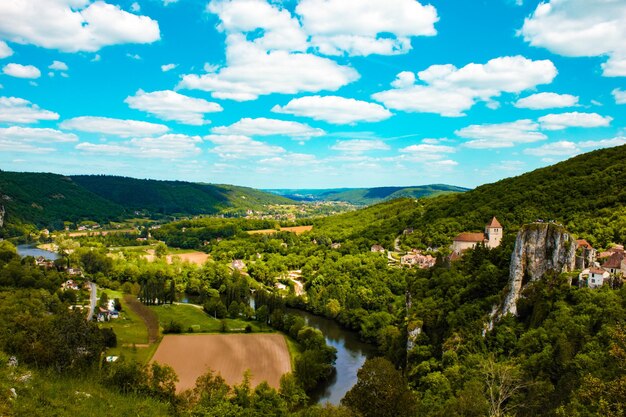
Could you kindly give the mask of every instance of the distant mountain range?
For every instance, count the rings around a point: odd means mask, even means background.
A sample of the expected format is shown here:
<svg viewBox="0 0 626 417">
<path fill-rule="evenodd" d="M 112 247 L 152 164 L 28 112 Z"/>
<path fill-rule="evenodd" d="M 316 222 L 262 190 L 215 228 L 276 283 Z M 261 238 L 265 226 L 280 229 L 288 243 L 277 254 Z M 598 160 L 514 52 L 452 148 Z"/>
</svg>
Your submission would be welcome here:
<svg viewBox="0 0 626 417">
<path fill-rule="evenodd" d="M 93 220 L 101 222 L 131 217 L 137 212 L 150 215 L 187 215 L 244 212 L 249 209 L 259 209 L 268 204 L 294 204 L 293 200 L 273 194 L 246 187 L 172 181 L 145 180 L 113 176 L 65 176 L 48 173 L 21 173 L 0 171 L 0 206 L 5 207 L 4 227 L 0 229 L 0 237 L 20 234 L 20 225 L 30 224 L 56 229 L 63 227 L 63 221 Z"/>
<path fill-rule="evenodd" d="M 356 205 L 370 205 L 389 200 L 400 198 L 418 198 L 435 196 L 443 194 L 465 192 L 470 190 L 466 188 L 442 184 L 430 185 L 401 187 L 350 188 L 322 189 L 267 189 L 266 191 L 297 201 L 341 201 L 350 203 Z"/>
</svg>

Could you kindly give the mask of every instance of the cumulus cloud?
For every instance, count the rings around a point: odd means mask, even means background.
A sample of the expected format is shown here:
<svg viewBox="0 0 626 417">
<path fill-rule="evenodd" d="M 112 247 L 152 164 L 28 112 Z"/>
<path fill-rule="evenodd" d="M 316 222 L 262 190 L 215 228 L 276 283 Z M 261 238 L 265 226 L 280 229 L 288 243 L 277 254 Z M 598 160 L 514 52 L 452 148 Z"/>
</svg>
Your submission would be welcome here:
<svg viewBox="0 0 626 417">
<path fill-rule="evenodd" d="M 207 7 L 208 11 L 218 15 L 220 22 L 217 28 L 226 33 L 226 65 L 222 67 L 213 67 L 205 74 L 185 74 L 179 84 L 180 88 L 198 89 L 211 92 L 213 97 L 240 101 L 253 100 L 260 96 L 274 93 L 293 94 L 300 92 L 316 92 L 324 90 L 333 91 L 359 78 L 359 74 L 350 66 L 340 65 L 334 61 L 308 52 L 307 35 L 302 29 L 298 20 L 278 4 L 271 4 L 263 0 L 212 0 Z"/>
<path fill-rule="evenodd" d="M 549 143 L 536 148 L 531 148 L 523 150 L 525 154 L 536 156 L 571 156 L 576 154 L 580 152 L 576 144 L 570 141 L 557 141 L 559 142 Z"/>
<path fill-rule="evenodd" d="M 616 104 L 626 104 L 626 91 L 617 88 L 612 91 L 612 94 L 615 100 Z"/>
<path fill-rule="evenodd" d="M 15 63 L 9 63 L 3 67 L 3 73 L 10 76 L 18 78 L 32 79 L 36 79 L 40 77 L 41 73 L 39 69 L 32 65 L 23 65 Z"/>
<path fill-rule="evenodd" d="M 467 147 L 483 149 L 512 147 L 518 144 L 535 142 L 547 139 L 547 136 L 539 131 L 539 124 L 527 119 L 524 119 L 513 122 L 494 124 L 471 125 L 462 129 L 455 131 L 456 135 L 470 140 L 463 145 Z"/>
<path fill-rule="evenodd" d="M 63 62 L 56 60 L 52 61 L 54 62 L 47 68 L 54 70 L 62 71 L 66 71 L 69 69 L 67 65 Z"/>
<path fill-rule="evenodd" d="M 456 152 L 455 148 L 451 146 L 434 144 L 429 139 L 425 139 L 419 144 L 410 145 L 399 150 L 402 153 L 407 155 L 411 159 L 416 161 L 425 160 L 431 161 L 440 159 L 444 157 L 448 154 Z"/>
<path fill-rule="evenodd" d="M 179 65 L 171 63 L 170 64 L 166 64 L 161 66 L 161 70 L 164 72 L 167 72 L 174 69 Z"/>
<path fill-rule="evenodd" d="M 24 99 L 15 97 L 0 97 L 0 122 L 17 123 L 33 123 L 42 120 L 59 120 L 59 114 L 51 111 L 42 109 L 28 101 Z"/>
<path fill-rule="evenodd" d="M 203 138 L 217 145 L 209 151 L 219 155 L 220 157 L 228 159 L 236 159 L 252 157 L 264 157 L 275 156 L 284 153 L 285 149 L 279 146 L 271 145 L 261 141 L 257 141 L 247 136 L 241 135 L 209 135 Z"/>
<path fill-rule="evenodd" d="M 284 106 L 275 105 L 272 109 L 273 112 L 309 117 L 315 120 L 320 120 L 335 124 L 350 124 L 358 122 L 375 122 L 387 119 L 393 114 L 379 104 L 348 98 L 336 96 L 322 96 L 316 95 L 293 99 Z"/>
<path fill-rule="evenodd" d="M 55 129 L 45 128 L 29 128 L 16 126 L 12 126 L 7 128 L 0 128 L 0 149 L 4 152 L 37 153 L 43 153 L 52 152 L 57 150 L 49 145 L 58 143 L 73 142 L 79 141 L 76 135 L 65 133 Z"/>
<path fill-rule="evenodd" d="M 314 137 L 323 136 L 326 132 L 321 129 L 312 127 L 306 124 L 296 122 L 265 118 L 244 118 L 228 126 L 219 126 L 212 129 L 212 133 L 225 135 L 256 136 L 264 136 L 279 135 L 292 137 L 298 140 L 305 140 Z"/>
<path fill-rule="evenodd" d="M 36 142 L 47 143 L 54 142 L 58 143 L 69 142 L 74 142 L 78 141 L 78 137 L 76 135 L 49 128 L 32 128 L 26 127 L 12 126 L 7 128 L 0 128 L 0 140 L 10 140 L 30 142 Z"/>
<path fill-rule="evenodd" d="M 417 74 L 417 78 L 424 84 L 415 84 L 416 78 L 406 71 L 400 72 L 392 85 L 393 89 L 373 94 L 374 99 L 383 103 L 388 108 L 412 112 L 436 113 L 448 117 L 465 116 L 464 111 L 468 110 L 478 101 L 488 101 L 504 92 L 516 93 L 533 88 L 538 85 L 551 83 L 557 73 L 556 66 L 549 60 L 531 60 L 521 56 L 493 58 L 485 64 L 470 63 L 460 69 L 451 64 L 441 65 L 433 65 Z"/>
<path fill-rule="evenodd" d="M 268 51 L 256 44 L 247 40 L 240 34 L 228 35 L 226 42 L 226 65 L 215 72 L 200 75 L 194 74 L 184 75 L 179 85 L 182 88 L 195 89 L 212 92 L 212 97 L 240 101 L 254 100 L 260 96 L 273 93 L 294 94 L 301 92 L 317 92 L 323 90 L 333 91 L 358 79 L 360 75 L 351 67 L 338 64 L 332 60 L 308 53 L 292 52 L 285 50 L 276 50 Z"/>
<path fill-rule="evenodd" d="M 159 23 L 146 16 L 139 16 L 125 11 L 116 6 L 103 1 L 77 0 L 56 0 L 52 1 L 30 0 L 0 2 L 0 37 L 21 44 L 30 44 L 50 49 L 56 49 L 66 52 L 95 52 L 105 46 L 128 43 L 151 43 L 160 39 Z"/>
<path fill-rule="evenodd" d="M 582 148 L 588 149 L 592 148 L 595 149 L 606 148 L 625 145 L 626 143 L 626 137 L 622 136 L 612 138 L 608 139 L 596 140 L 584 141 L 577 144 Z"/>
<path fill-rule="evenodd" d="M 391 148 L 386 143 L 381 140 L 377 139 L 372 140 L 360 139 L 356 139 L 350 140 L 337 141 L 336 144 L 331 147 L 331 149 L 346 153 L 351 153 L 358 154 L 371 151 L 382 150 L 388 150 Z"/>
<path fill-rule="evenodd" d="M 83 142 L 76 145 L 76 149 L 85 153 L 103 155 L 127 156 L 141 158 L 172 159 L 180 159 L 190 157 L 201 153 L 201 149 L 197 145 L 203 141 L 199 136 L 190 136 L 179 134 L 168 134 L 156 137 L 134 138 L 128 141 L 111 143 L 97 143 Z"/>
<path fill-rule="evenodd" d="M 146 136 L 166 133 L 170 129 L 165 125 L 133 120 L 117 119 L 104 117 L 88 116 L 82 116 L 63 121 L 59 126 L 64 129 L 118 136 L 123 137 Z"/>
<path fill-rule="evenodd" d="M 13 51 L 5 42 L 1 41 L 0 42 L 0 59 L 6 58 L 12 55 L 13 55 Z"/>
<path fill-rule="evenodd" d="M 609 126 L 613 119 L 608 116 L 602 116 L 596 113 L 591 113 L 569 112 L 570 113 L 550 114 L 543 116 L 538 119 L 541 125 L 542 129 L 549 130 L 561 130 L 570 127 L 581 127 L 588 128 Z"/>
<path fill-rule="evenodd" d="M 576 106 L 578 104 L 579 98 L 576 96 L 568 94 L 560 94 L 548 92 L 544 92 L 531 95 L 517 100 L 514 104 L 515 107 L 532 109 L 536 110 L 540 109 L 559 108 Z"/>
<path fill-rule="evenodd" d="M 621 0 L 550 0 L 539 4 L 532 15 L 526 19 L 520 32 L 524 39 L 533 46 L 546 48 L 552 52 L 565 56 L 576 57 L 599 56 L 609 56 L 608 61 L 602 65 L 604 76 L 626 76 L 626 3 Z"/>
<path fill-rule="evenodd" d="M 131 108 L 147 112 L 156 116 L 164 120 L 169 120 L 191 125 L 202 125 L 210 122 L 203 118 L 206 113 L 219 112 L 224 110 L 219 104 L 207 101 L 203 99 L 189 97 L 170 90 L 158 91 L 147 93 L 140 89 L 134 96 L 130 96 L 125 99 L 125 103 Z"/>
<path fill-rule="evenodd" d="M 411 48 L 411 36 L 433 36 L 437 34 L 434 24 L 439 20 L 436 9 L 431 5 L 424 5 L 414 0 L 302 0 L 296 8 L 296 13 L 301 16 L 304 30 L 311 36 L 311 44 L 320 52 L 327 55 L 338 55 L 342 54 L 366 56 L 372 54 L 389 55 L 407 53 Z"/>
</svg>

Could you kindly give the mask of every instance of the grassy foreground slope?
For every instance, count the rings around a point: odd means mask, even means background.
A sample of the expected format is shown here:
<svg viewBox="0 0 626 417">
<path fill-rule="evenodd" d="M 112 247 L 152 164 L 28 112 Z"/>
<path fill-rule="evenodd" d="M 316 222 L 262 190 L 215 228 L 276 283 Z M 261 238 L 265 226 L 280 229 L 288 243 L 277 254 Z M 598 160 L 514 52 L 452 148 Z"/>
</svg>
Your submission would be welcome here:
<svg viewBox="0 0 626 417">
<path fill-rule="evenodd" d="M 361 210 L 318 221 L 314 230 L 335 240 L 353 238 L 361 241 L 364 245 L 379 242 L 390 244 L 393 239 L 406 228 L 413 227 L 426 245 L 442 245 L 458 232 L 466 230 L 480 231 L 494 214 L 508 230 L 521 224 L 539 219 L 558 221 L 566 225 L 571 231 L 587 236 L 601 244 L 626 240 L 626 146 L 599 150 L 577 156 L 566 161 L 521 175 L 478 187 L 465 193 L 450 194 L 430 199 L 400 199 L 380 204 Z"/>
</svg>

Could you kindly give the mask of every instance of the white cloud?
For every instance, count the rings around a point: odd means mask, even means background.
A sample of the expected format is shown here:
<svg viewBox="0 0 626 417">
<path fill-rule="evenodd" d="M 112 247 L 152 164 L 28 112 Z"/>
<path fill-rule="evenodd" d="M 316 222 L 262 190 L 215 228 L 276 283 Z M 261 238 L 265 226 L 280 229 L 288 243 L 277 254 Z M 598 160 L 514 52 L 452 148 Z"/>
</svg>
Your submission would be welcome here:
<svg viewBox="0 0 626 417">
<path fill-rule="evenodd" d="M 138 90 L 134 96 L 130 96 L 125 99 L 125 103 L 131 108 L 144 111 L 154 115 L 164 120 L 169 120 L 191 125 L 201 125 L 209 123 L 204 117 L 205 113 L 219 112 L 224 110 L 219 104 L 207 101 L 203 99 L 189 97 L 170 90 L 158 91 L 147 93 L 142 90 Z"/>
<path fill-rule="evenodd" d="M 336 141 L 338 142 L 330 148 L 341 152 L 358 154 L 360 153 L 379 150 L 389 150 L 390 148 L 386 143 L 381 140 L 373 140 L 357 139 L 353 140 Z"/>
<path fill-rule="evenodd" d="M 524 153 L 529 155 L 538 156 L 571 156 L 576 154 L 580 152 L 578 148 L 575 143 L 568 141 L 557 141 L 559 142 L 549 143 L 541 146 L 537 148 L 533 148 L 525 149 Z"/>
<path fill-rule="evenodd" d="M 410 157 L 410 159 L 417 161 L 424 160 L 437 160 L 443 158 L 447 154 L 456 152 L 455 147 L 444 145 L 432 144 L 430 140 L 427 139 L 422 141 L 422 143 L 408 146 L 399 150 L 399 152 L 403 153 Z"/>
<path fill-rule="evenodd" d="M 411 50 L 411 36 L 436 36 L 434 24 L 439 20 L 436 9 L 431 5 L 424 5 L 414 0 L 302 0 L 296 8 L 296 12 L 301 16 L 304 30 L 311 36 L 311 44 L 323 54 L 338 55 L 342 54 L 366 56 L 372 54 L 392 55 L 406 53 Z"/>
<path fill-rule="evenodd" d="M 12 55 L 13 55 L 13 51 L 5 42 L 1 41 L 0 42 L 0 59 L 6 58 Z"/>
<path fill-rule="evenodd" d="M 157 124 L 140 121 L 91 116 L 83 116 L 65 120 L 59 126 L 64 129 L 119 136 L 122 137 L 128 137 L 150 135 L 163 134 L 170 129 L 166 126 L 161 124 Z"/>
<path fill-rule="evenodd" d="M 613 119 L 608 116 L 602 116 L 596 113 L 591 113 L 569 112 L 570 113 L 550 114 L 543 116 L 538 119 L 541 125 L 542 129 L 549 130 L 561 130 L 570 127 L 581 127 L 588 128 L 609 126 Z"/>
<path fill-rule="evenodd" d="M 259 159 L 259 164 L 277 167 L 281 168 L 287 166 L 292 166 L 299 167 L 304 166 L 309 167 L 313 164 L 317 162 L 315 155 L 308 154 L 294 153 L 289 153 L 281 156 L 277 156 L 260 160 Z"/>
<path fill-rule="evenodd" d="M 307 47 L 307 36 L 302 29 L 298 20 L 292 16 L 288 10 L 280 8 L 278 4 L 270 4 L 264 0 L 212 0 L 207 7 L 208 11 L 219 16 L 221 22 L 217 28 L 229 34 L 236 33 L 246 34 L 248 39 L 256 34 L 258 29 L 262 29 L 262 35 L 258 35 L 251 41 L 263 50 L 305 51 Z"/>
<path fill-rule="evenodd" d="M 515 102 L 514 106 L 519 108 L 538 109 L 559 108 L 577 106 L 579 98 L 576 96 L 568 94 L 560 94 L 548 92 L 544 92 L 531 95 L 520 99 Z"/>
<path fill-rule="evenodd" d="M 626 137 L 621 136 L 608 139 L 585 141 L 578 143 L 581 148 L 585 148 L 587 149 L 591 148 L 595 149 L 606 148 L 625 145 L 626 143 Z"/>
<path fill-rule="evenodd" d="M 463 138 L 472 139 L 464 144 L 465 147 L 484 149 L 512 147 L 521 143 L 531 143 L 547 139 L 547 136 L 539 131 L 539 124 L 527 119 L 524 119 L 513 122 L 494 124 L 471 125 L 456 131 L 455 134 Z"/>
<path fill-rule="evenodd" d="M 95 52 L 105 46 L 128 43 L 151 43 L 160 39 L 159 23 L 146 16 L 139 16 L 122 10 L 117 6 L 101 1 L 92 2 L 88 0 L 56 0 L 52 1 L 30 0 L 0 1 L 0 37 L 21 44 L 31 44 L 50 49 L 56 49 L 67 52 L 76 52 L 80 51 Z"/>
<path fill-rule="evenodd" d="M 397 79 L 392 83 L 393 89 L 373 94 L 374 99 L 383 103 L 389 108 L 411 112 L 437 113 L 443 116 L 452 117 L 462 116 L 479 100 L 487 102 L 505 92 L 516 93 L 533 88 L 538 85 L 551 83 L 557 73 L 556 66 L 549 60 L 534 61 L 521 56 L 497 57 L 484 64 L 471 63 L 459 69 L 453 65 L 433 65 L 416 75 L 423 84 L 408 84 L 416 78 L 405 71 L 398 74 Z"/>
<path fill-rule="evenodd" d="M 44 128 L 27 128 L 15 126 L 5 128 L 0 128 L 0 151 L 7 152 L 14 152 L 35 154 L 53 152 L 57 149 L 49 146 L 52 144 L 78 141 L 77 135 L 69 134 L 54 129 Z"/>
<path fill-rule="evenodd" d="M 615 100 L 616 104 L 626 104 L 626 91 L 617 88 L 612 91 L 612 94 Z"/>
<path fill-rule="evenodd" d="M 126 53 L 126 56 L 131 59 L 136 60 L 140 60 L 143 58 L 140 55 L 136 54 Z"/>
<path fill-rule="evenodd" d="M 174 69 L 179 65 L 171 63 L 170 64 L 166 64 L 161 66 L 161 70 L 164 72 L 167 72 Z"/>
<path fill-rule="evenodd" d="M 10 76 L 18 78 L 32 79 L 36 79 L 40 77 L 41 73 L 39 69 L 32 65 L 24 65 L 13 63 L 9 63 L 3 67 L 3 73 Z"/>
<path fill-rule="evenodd" d="M 273 112 L 309 117 L 316 120 L 320 120 L 335 124 L 350 124 L 358 122 L 375 122 L 387 119 L 393 114 L 379 104 L 348 98 L 336 96 L 322 96 L 316 95 L 293 99 L 284 106 L 275 105 L 272 109 Z"/>
<path fill-rule="evenodd" d="M 552 52 L 569 57 L 608 56 L 608 61 L 602 65 L 605 76 L 626 76 L 626 3 L 622 0 L 550 0 L 539 4 L 533 14 L 526 19 L 520 32 L 524 39 L 533 46 L 546 48 Z"/>
<path fill-rule="evenodd" d="M 42 120 L 59 120 L 59 114 L 47 110 L 41 109 L 36 105 L 24 99 L 15 97 L 0 97 L 0 122 L 17 123 L 33 123 Z"/>
<path fill-rule="evenodd" d="M 199 75 L 193 74 L 184 75 L 178 87 L 210 91 L 213 97 L 241 101 L 254 100 L 260 96 L 273 93 L 294 94 L 301 92 L 317 92 L 323 90 L 335 90 L 358 79 L 359 75 L 352 67 L 340 65 L 331 60 L 308 53 L 291 52 L 286 50 L 276 50 L 268 51 L 247 40 L 241 34 L 227 36 L 226 43 L 226 66 L 213 73 Z"/>
<path fill-rule="evenodd" d="M 141 158 L 172 159 L 178 159 L 187 158 L 201 153 L 202 151 L 197 145 L 203 141 L 199 136 L 190 136 L 179 134 L 167 134 L 157 137 L 135 138 L 128 141 L 111 143 L 101 143 L 97 144 L 88 142 L 83 142 L 76 145 L 76 149 L 89 154 L 112 155 L 125 156 Z"/>
<path fill-rule="evenodd" d="M 48 68 L 54 70 L 62 71 L 66 71 L 69 69 L 67 65 L 63 62 L 55 60 L 53 62 Z"/>
<path fill-rule="evenodd" d="M 236 159 L 252 157 L 272 157 L 285 152 L 282 147 L 270 145 L 264 142 L 254 140 L 249 137 L 241 135 L 208 135 L 203 138 L 217 145 L 209 151 L 219 155 L 220 157 L 230 159 Z"/>
<path fill-rule="evenodd" d="M 169 6 L 167 5 L 173 4 L 178 2 L 178 0 L 163 0 L 164 7 L 165 6 Z"/>
<path fill-rule="evenodd" d="M 323 136 L 326 132 L 321 129 L 312 127 L 306 124 L 296 122 L 265 118 L 243 118 L 230 126 L 220 126 L 212 128 L 212 133 L 226 135 L 261 136 L 281 135 L 292 137 L 299 140 L 305 140 L 314 137 Z"/>
<path fill-rule="evenodd" d="M 138 2 L 133 2 L 130 7 L 132 12 L 136 13 L 140 11 L 141 9 L 141 8 Z"/>
<path fill-rule="evenodd" d="M 52 142 L 60 143 L 67 142 L 74 142 L 78 141 L 78 137 L 73 134 L 63 132 L 55 129 L 45 128 L 33 128 L 14 126 L 6 128 L 0 128 L 0 140 L 9 140 L 29 142 L 49 143 Z"/>
</svg>

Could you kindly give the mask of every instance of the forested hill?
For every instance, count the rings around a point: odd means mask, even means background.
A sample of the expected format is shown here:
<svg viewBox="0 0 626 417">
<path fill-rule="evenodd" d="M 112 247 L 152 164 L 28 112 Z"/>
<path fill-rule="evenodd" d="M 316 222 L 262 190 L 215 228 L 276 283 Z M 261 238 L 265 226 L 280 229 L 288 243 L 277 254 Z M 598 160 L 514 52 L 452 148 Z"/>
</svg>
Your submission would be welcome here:
<svg viewBox="0 0 626 417">
<path fill-rule="evenodd" d="M 356 205 L 369 205 L 379 203 L 383 201 L 405 197 L 410 198 L 417 198 L 435 196 L 443 194 L 452 193 L 465 192 L 470 190 L 466 188 L 443 184 L 433 184 L 420 186 L 398 187 L 353 188 L 325 189 L 293 189 L 267 190 L 267 191 L 296 200 L 305 201 L 341 201 L 350 203 Z"/>
<path fill-rule="evenodd" d="M 354 212 L 320 220 L 315 228 L 317 234 L 326 235 L 335 241 L 350 238 L 359 239 L 364 246 L 376 241 L 389 245 L 397 234 L 410 227 L 415 229 L 414 240 L 427 245 L 439 246 L 448 243 L 455 234 L 461 231 L 481 231 L 488 220 L 495 215 L 509 232 L 524 223 L 538 219 L 558 221 L 566 225 L 571 231 L 596 243 L 622 242 L 626 240 L 626 146 L 599 150 L 577 156 L 561 163 L 491 184 L 484 185 L 465 193 L 450 194 L 430 199 L 401 199 L 383 203 Z"/>
<path fill-rule="evenodd" d="M 245 187 L 176 181 L 143 180 L 125 177 L 93 175 L 91 176 L 71 176 L 72 180 L 86 189 L 129 210 L 147 210 L 151 212 L 168 214 L 177 213 L 193 214 L 214 213 L 230 209 L 237 210 L 256 209 L 269 204 L 289 204 L 294 202 L 284 197 Z"/>
<path fill-rule="evenodd" d="M 131 216 L 138 210 L 150 214 L 212 214 L 227 211 L 244 211 L 248 209 L 257 209 L 266 204 L 290 204 L 292 200 L 250 188 L 222 185 L 203 184 L 171 181 L 142 180 L 122 177 L 106 176 L 73 176 L 69 177 L 50 173 L 21 173 L 0 171 L 0 205 L 5 207 L 4 226 L 0 230 L 1 236 L 20 234 L 21 225 L 29 224 L 56 229 L 63 228 L 63 221 L 71 221 L 92 220 L 102 222 Z"/>
</svg>

